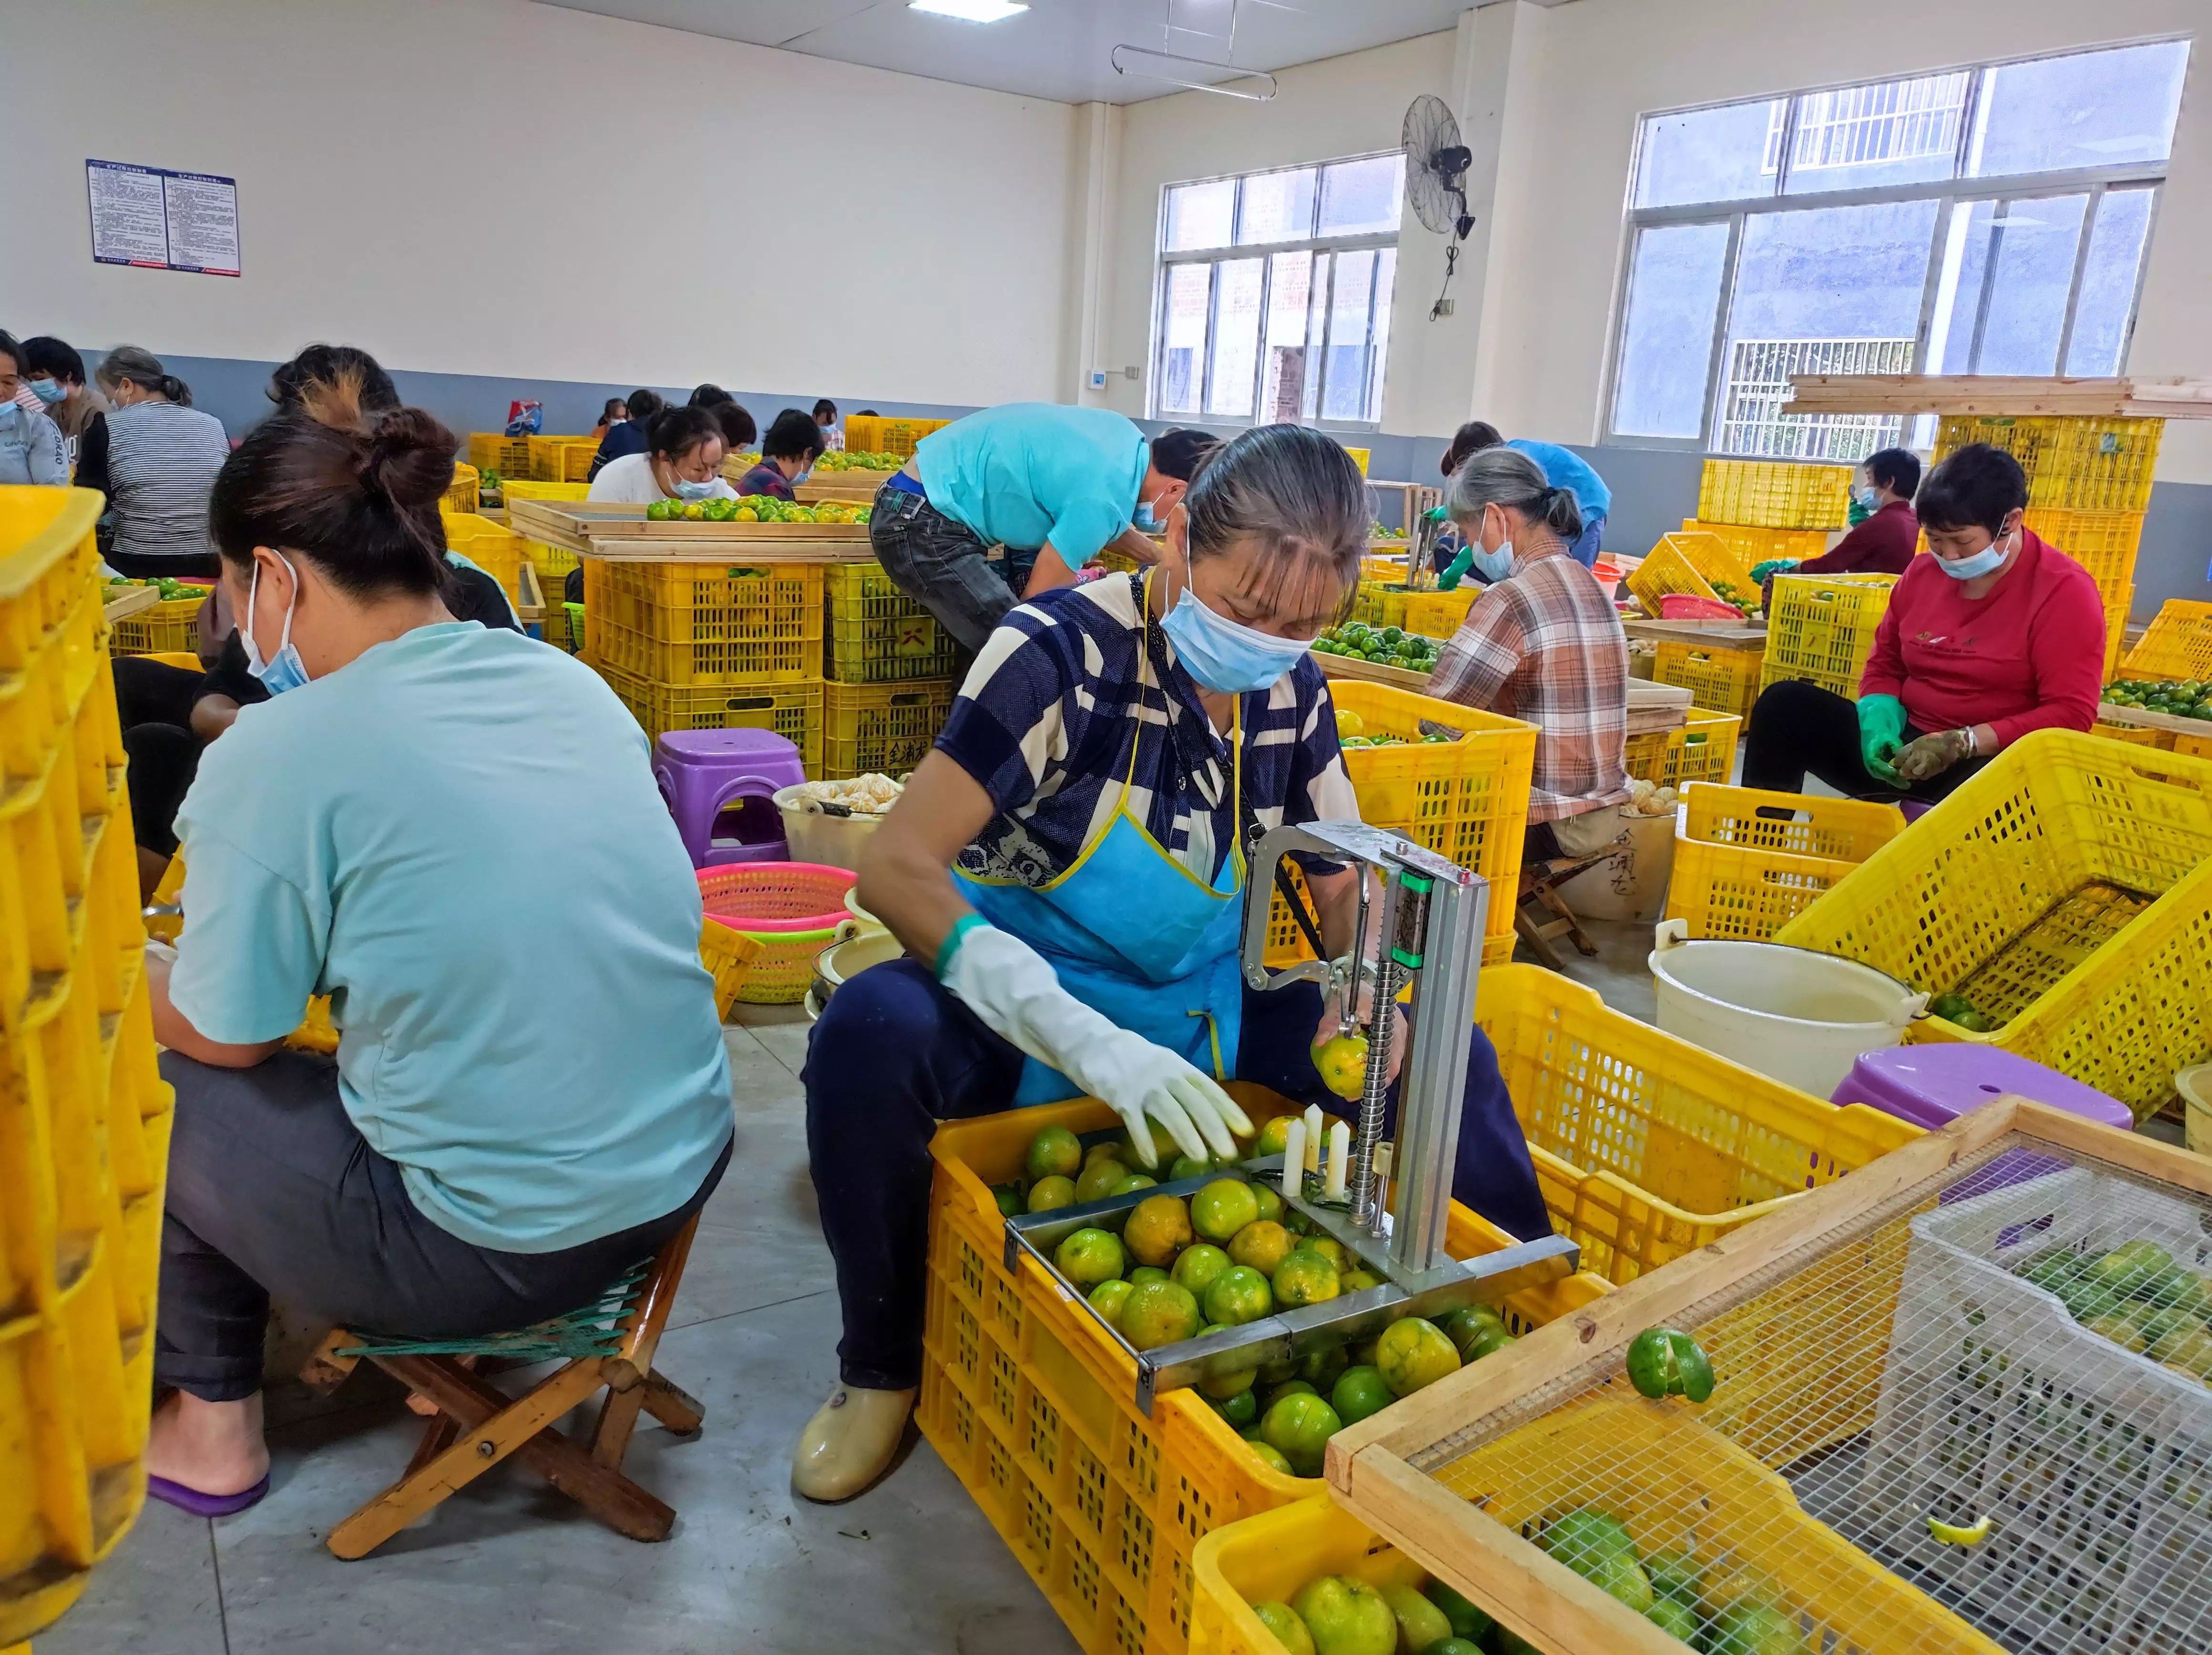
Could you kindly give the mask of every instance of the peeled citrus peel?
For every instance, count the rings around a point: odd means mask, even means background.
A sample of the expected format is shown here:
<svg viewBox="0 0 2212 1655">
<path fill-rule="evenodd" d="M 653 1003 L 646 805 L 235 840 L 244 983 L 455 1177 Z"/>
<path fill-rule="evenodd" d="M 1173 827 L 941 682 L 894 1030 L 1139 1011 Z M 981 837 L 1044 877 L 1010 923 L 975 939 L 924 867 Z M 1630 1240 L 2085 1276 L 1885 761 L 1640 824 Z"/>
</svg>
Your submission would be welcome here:
<svg viewBox="0 0 2212 1655">
<path fill-rule="evenodd" d="M 1932 1517 L 1927 1519 L 1929 1532 L 1936 1541 L 1948 1544 L 1967 1546 L 1978 1544 L 1988 1537 L 1992 1528 L 1991 1518 L 1984 1513 L 1974 1525 L 1965 1526 L 1945 1524 Z"/>
</svg>

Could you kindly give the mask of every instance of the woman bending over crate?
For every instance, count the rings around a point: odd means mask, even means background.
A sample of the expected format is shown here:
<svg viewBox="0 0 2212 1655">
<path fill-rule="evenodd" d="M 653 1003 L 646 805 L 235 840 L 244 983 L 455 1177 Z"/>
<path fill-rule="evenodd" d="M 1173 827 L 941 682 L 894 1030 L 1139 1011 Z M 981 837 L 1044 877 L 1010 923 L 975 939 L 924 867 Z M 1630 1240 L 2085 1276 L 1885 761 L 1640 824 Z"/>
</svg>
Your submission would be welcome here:
<svg viewBox="0 0 2212 1655">
<path fill-rule="evenodd" d="M 1340 1114 L 1348 1106 L 1322 1083 L 1310 1049 L 1338 1021 L 1312 983 L 1262 993 L 1246 989 L 1238 964 L 1247 853 L 1255 835 L 1284 823 L 1358 817 L 1326 683 L 1306 647 L 1355 594 L 1369 517 L 1364 482 L 1347 454 L 1328 438 L 1293 426 L 1247 431 L 1204 462 L 1166 523 L 1167 553 L 1153 569 L 1049 591 L 1012 610 L 990 636 L 945 730 L 860 859 L 860 900 L 900 937 L 910 958 L 865 972 L 838 990 L 814 1030 L 805 1072 L 810 1155 L 844 1311 L 840 1385 L 804 1431 L 794 1456 L 793 1487 L 816 1500 L 857 1494 L 889 1466 L 911 1409 L 921 1373 L 931 1137 L 938 1123 L 1091 1095 L 1114 1106 L 1149 1166 L 1150 1116 L 1190 1155 L 1231 1155 L 1251 1124 L 1218 1082 L 1241 1078 Z M 1474 1030 L 1454 1185 L 1457 1197 L 1519 1238 L 1550 1234 L 1532 1162 L 1487 1040 Z M 1351 870 L 1310 862 L 1305 870 L 1333 952 L 1349 947 L 1359 894 Z"/>
<path fill-rule="evenodd" d="M 1914 558 L 1897 582 L 1862 676 L 1857 703 L 1816 684 L 1794 681 L 1772 683 L 1761 694 L 1750 715 L 1742 779 L 1747 787 L 1799 793 L 1808 773 L 1849 797 L 1941 799 L 2021 736 L 2044 727 L 2091 731 L 2102 685 L 2106 625 L 2098 587 L 2084 567 L 2023 527 L 2028 483 L 2017 459 L 2002 449 L 1978 443 L 1957 450 L 1928 474 L 1915 504 L 1932 556 Z"/>
<path fill-rule="evenodd" d="M 313 414 L 280 410 L 245 440 L 216 479 L 209 518 L 252 673 L 270 693 L 207 749 L 176 821 L 187 872 L 175 963 L 148 962 L 155 1031 L 174 1097 L 154 1371 L 163 1388 L 146 1455 L 152 1494 L 205 1516 L 243 1508 L 268 1488 L 258 1396 L 270 1295 L 339 1325 L 412 1338 L 471 1338 L 521 1328 L 588 1304 L 687 1223 L 720 1179 L 732 1143 L 728 1072 L 709 980 L 697 960 L 700 900 L 690 864 L 649 772 L 647 742 L 599 678 L 562 652 L 453 617 L 437 504 L 453 477 L 454 436 L 418 409 L 349 420 L 327 401 Z M 513 851 L 516 822 L 559 822 L 568 882 L 555 894 Z M 335 1060 L 281 1049 L 312 994 L 330 994 L 341 1038 Z M 516 992 L 558 961 L 572 993 Z"/>
</svg>

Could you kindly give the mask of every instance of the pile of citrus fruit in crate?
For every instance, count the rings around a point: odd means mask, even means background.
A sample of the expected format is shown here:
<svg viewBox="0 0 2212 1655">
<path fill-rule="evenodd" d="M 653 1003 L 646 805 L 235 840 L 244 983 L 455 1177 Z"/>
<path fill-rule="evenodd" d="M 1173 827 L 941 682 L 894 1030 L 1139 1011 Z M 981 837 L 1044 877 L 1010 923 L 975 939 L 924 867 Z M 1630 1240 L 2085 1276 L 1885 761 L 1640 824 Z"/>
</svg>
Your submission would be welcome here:
<svg viewBox="0 0 2212 1655">
<path fill-rule="evenodd" d="M 2176 682 L 2120 679 L 2106 685 L 2100 695 L 2100 701 L 2176 717 L 2212 721 L 2212 686 L 2193 679 Z"/>
<path fill-rule="evenodd" d="M 825 472 L 865 471 L 897 471 L 903 463 L 900 456 L 886 452 L 861 451 L 824 451 L 815 461 L 814 470 Z"/>
<path fill-rule="evenodd" d="M 669 500 L 650 502 L 644 512 L 649 521 L 761 522 L 843 524 L 865 524 L 870 519 L 870 506 L 852 501 L 826 501 L 812 505 L 781 501 L 769 494 L 733 499 L 722 498 L 689 501 Z"/>
<path fill-rule="evenodd" d="M 1408 632 L 1395 625 L 1376 627 L 1356 620 L 1323 631 L 1310 646 L 1315 654 L 1352 658 L 1424 673 L 1432 670 L 1443 646 L 1439 640 Z"/>
<path fill-rule="evenodd" d="M 1155 1149 L 1170 1183 L 1224 1172 L 1188 1197 L 1163 1192 L 1066 1236 L 1053 1253 L 1054 1268 L 1133 1349 L 1154 1349 L 1379 1285 L 1381 1279 L 1285 1202 L 1274 1186 L 1228 1173 L 1231 1164 L 1178 1155 L 1164 1129 L 1155 1128 Z M 1202 1382 L 1199 1391 L 1264 1464 L 1285 1475 L 1316 1476 L 1330 1435 L 1513 1342 L 1501 1313 L 1488 1306 L 1473 1306 L 1433 1319 L 1405 1316 L 1373 1340 L 1229 1373 Z M 1002 1213 L 1038 1213 L 1158 1187 L 1127 1139 L 1096 1143 L 1088 1151 L 1066 1126 L 1043 1128 L 1030 1143 L 1024 1179 L 994 1187 Z M 1256 1157 L 1283 1154 L 1291 1117 L 1268 1122 L 1250 1152 Z"/>
</svg>

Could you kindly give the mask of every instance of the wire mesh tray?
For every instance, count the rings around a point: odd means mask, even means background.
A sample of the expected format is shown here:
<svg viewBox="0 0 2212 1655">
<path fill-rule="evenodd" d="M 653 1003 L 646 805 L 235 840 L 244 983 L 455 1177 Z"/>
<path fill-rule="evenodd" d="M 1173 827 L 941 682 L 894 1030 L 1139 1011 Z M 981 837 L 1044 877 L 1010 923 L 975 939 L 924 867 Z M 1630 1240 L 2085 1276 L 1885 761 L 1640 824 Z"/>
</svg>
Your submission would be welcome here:
<svg viewBox="0 0 2212 1655">
<path fill-rule="evenodd" d="M 1624 1525 L 1644 1566 L 1662 1549 L 1686 1558 L 1701 1648 L 1723 1642 L 1721 1616 L 1753 1597 L 1812 1655 L 1895 1651 L 2063 1655 L 2095 1651 L 2212 1652 L 2212 1391 L 2198 1373 L 2212 1366 L 2212 1162 L 2014 1099 L 2004 1099 L 1523 1339 L 1478 1378 L 1450 1378 L 1331 1440 L 1327 1474 L 1340 1500 L 1389 1540 L 1553 1655 L 1679 1651 L 1682 1644 L 1545 1551 L 1548 1525 L 1572 1510 L 1598 1511 Z M 2201 1332 L 2133 1349 L 2122 1322 L 2085 1327 L 2045 1281 L 2096 1270 L 2151 1282 Z M 1625 1379 L 1624 1354 L 1638 1331 L 1660 1325 L 1690 1330 L 1711 1355 L 1719 1382 L 1708 1404 L 1639 1399 Z"/>
</svg>

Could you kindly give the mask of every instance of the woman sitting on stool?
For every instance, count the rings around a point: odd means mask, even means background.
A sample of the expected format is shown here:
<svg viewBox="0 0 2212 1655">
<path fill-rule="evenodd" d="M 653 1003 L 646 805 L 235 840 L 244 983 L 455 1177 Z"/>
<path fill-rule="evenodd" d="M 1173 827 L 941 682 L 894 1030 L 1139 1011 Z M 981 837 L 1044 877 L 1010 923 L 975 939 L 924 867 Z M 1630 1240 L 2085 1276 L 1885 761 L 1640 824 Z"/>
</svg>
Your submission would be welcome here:
<svg viewBox="0 0 2212 1655">
<path fill-rule="evenodd" d="M 2021 526 L 2028 492 L 2023 470 L 2009 452 L 1978 443 L 1959 450 L 1936 467 L 1921 487 L 1915 506 L 1932 555 L 1915 558 L 1898 580 L 1862 676 L 1858 703 L 1808 682 L 1778 682 L 1762 693 L 1751 714 L 1742 780 L 1748 788 L 1802 792 L 1808 771 L 1845 796 L 1939 800 L 2018 737 L 2039 728 L 2092 729 L 2101 690 L 2106 633 L 2100 591 L 2083 567 Z"/>
</svg>

